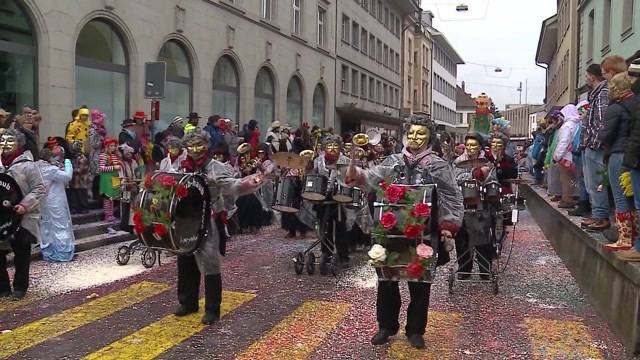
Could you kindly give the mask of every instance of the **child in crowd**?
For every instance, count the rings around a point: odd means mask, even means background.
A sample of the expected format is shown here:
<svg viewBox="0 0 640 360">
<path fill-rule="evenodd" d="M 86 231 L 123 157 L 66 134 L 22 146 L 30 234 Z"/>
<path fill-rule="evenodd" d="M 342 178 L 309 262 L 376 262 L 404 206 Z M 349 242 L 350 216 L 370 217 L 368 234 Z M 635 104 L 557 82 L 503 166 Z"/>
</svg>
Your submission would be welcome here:
<svg viewBox="0 0 640 360">
<path fill-rule="evenodd" d="M 99 191 L 103 198 L 103 206 L 105 221 L 111 223 L 115 222 L 114 211 L 114 200 L 118 199 L 120 195 L 120 184 L 119 171 L 121 167 L 120 164 L 120 159 L 117 152 L 118 142 L 115 138 L 107 137 L 104 142 L 104 148 L 99 157 L 98 173 L 100 174 L 100 187 Z"/>
</svg>

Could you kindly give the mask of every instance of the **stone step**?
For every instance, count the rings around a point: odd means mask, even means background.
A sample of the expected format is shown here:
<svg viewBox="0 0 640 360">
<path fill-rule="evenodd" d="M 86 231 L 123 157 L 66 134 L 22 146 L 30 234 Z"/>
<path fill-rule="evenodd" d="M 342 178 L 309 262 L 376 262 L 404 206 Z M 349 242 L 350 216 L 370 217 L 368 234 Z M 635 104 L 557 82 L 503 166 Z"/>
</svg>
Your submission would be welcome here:
<svg viewBox="0 0 640 360">
<path fill-rule="evenodd" d="M 96 210 L 91 210 L 86 214 L 71 214 L 72 219 L 72 223 L 75 225 L 85 224 L 100 221 L 104 218 L 102 209 L 94 209 Z"/>
<path fill-rule="evenodd" d="M 93 236 L 107 233 L 107 228 L 111 227 L 116 230 L 119 228 L 119 224 L 116 224 L 104 221 L 97 221 L 88 223 L 80 224 L 74 224 L 73 228 L 74 230 L 74 235 L 76 239 L 80 239 Z"/>
</svg>

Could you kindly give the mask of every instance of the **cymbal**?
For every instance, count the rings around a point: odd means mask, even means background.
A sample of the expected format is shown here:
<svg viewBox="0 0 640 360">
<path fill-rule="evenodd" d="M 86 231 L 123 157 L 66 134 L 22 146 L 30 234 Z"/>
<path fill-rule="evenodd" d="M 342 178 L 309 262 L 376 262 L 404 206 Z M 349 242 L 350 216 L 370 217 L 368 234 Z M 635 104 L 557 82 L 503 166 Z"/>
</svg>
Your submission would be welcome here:
<svg viewBox="0 0 640 360">
<path fill-rule="evenodd" d="M 473 159 L 462 161 L 454 165 L 456 166 L 456 167 L 464 169 L 473 169 L 484 165 L 490 162 L 485 158 L 479 158 L 477 159 Z"/>
<path fill-rule="evenodd" d="M 272 155 L 272 159 L 278 166 L 286 168 L 295 169 L 300 169 L 304 168 L 306 163 L 305 159 L 296 154 L 288 152 L 279 152 Z"/>
</svg>

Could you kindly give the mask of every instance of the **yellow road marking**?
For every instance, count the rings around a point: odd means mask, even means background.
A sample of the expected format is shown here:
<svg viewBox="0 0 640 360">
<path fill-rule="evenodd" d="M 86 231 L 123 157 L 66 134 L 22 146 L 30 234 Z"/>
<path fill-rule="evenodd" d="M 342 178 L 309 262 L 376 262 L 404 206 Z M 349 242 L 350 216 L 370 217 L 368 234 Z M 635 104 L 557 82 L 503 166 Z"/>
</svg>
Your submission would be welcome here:
<svg viewBox="0 0 640 360">
<path fill-rule="evenodd" d="M 448 313 L 444 312 L 430 311 L 428 317 L 428 322 L 425 337 L 426 349 L 416 349 L 411 347 L 407 341 L 404 334 L 399 334 L 397 339 L 391 344 L 387 354 L 387 359 L 400 360 L 409 359 L 413 360 L 424 359 L 450 359 L 454 358 L 454 342 L 462 322 L 462 315 L 459 313 Z"/>
<path fill-rule="evenodd" d="M 591 336 L 583 323 L 579 321 L 564 321 L 533 318 L 525 318 L 525 323 L 532 346 L 533 354 L 535 359 L 554 359 L 558 358 L 567 359 L 602 359 L 601 354 L 595 346 Z"/>
<path fill-rule="evenodd" d="M 247 350 L 238 356 L 236 360 L 285 359 L 290 360 L 306 359 L 332 330 L 333 330 L 346 314 L 351 305 L 341 302 L 307 301 L 300 306 L 259 340 L 251 345 Z"/>
<path fill-rule="evenodd" d="M 88 355 L 83 359 L 98 359 L 102 360 L 121 359 L 133 359 L 140 360 L 153 359 L 169 349 L 179 344 L 207 327 L 200 322 L 202 313 L 179 317 L 169 315 L 119 340 L 114 342 L 95 352 Z M 224 316 L 254 298 L 254 294 L 224 291 L 221 309 L 221 316 Z M 204 307 L 204 300 L 200 300 L 200 306 Z"/>
<path fill-rule="evenodd" d="M 12 331 L 0 335 L 0 358 L 7 357 L 51 339 L 108 316 L 123 309 L 169 289 L 169 285 L 144 281 L 133 285 L 125 289 L 114 292 L 97 299 L 17 328 Z"/>
</svg>

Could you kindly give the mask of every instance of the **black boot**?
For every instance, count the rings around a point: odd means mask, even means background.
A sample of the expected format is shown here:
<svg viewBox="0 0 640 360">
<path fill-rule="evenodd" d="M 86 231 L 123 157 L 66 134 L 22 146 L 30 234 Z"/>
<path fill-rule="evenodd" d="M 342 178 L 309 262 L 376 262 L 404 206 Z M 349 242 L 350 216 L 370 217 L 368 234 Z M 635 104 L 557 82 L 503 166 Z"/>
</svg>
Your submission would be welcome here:
<svg viewBox="0 0 640 360">
<path fill-rule="evenodd" d="M 215 275 L 205 275 L 205 313 L 202 319 L 202 323 L 206 325 L 210 325 L 216 322 L 220 319 L 220 309 L 222 298 L 222 288 L 221 274 Z"/>
<path fill-rule="evenodd" d="M 186 316 L 190 314 L 198 312 L 198 308 L 190 308 L 183 305 L 179 305 L 179 307 L 174 311 L 174 315 L 180 317 Z"/>
<path fill-rule="evenodd" d="M 412 335 L 407 335 L 408 342 L 409 342 L 411 346 L 417 349 L 421 349 L 425 347 L 425 342 L 423 336 L 419 334 L 410 334 Z"/>
<path fill-rule="evenodd" d="M 590 203 L 587 201 L 580 201 L 577 207 L 568 211 L 568 215 L 571 216 L 578 216 L 583 217 L 589 214 L 591 210 L 590 209 Z"/>
<path fill-rule="evenodd" d="M 372 345 L 382 345 L 388 343 L 390 337 L 395 335 L 395 333 L 390 330 L 383 328 L 379 328 L 378 332 L 372 337 L 371 341 Z"/>
</svg>

